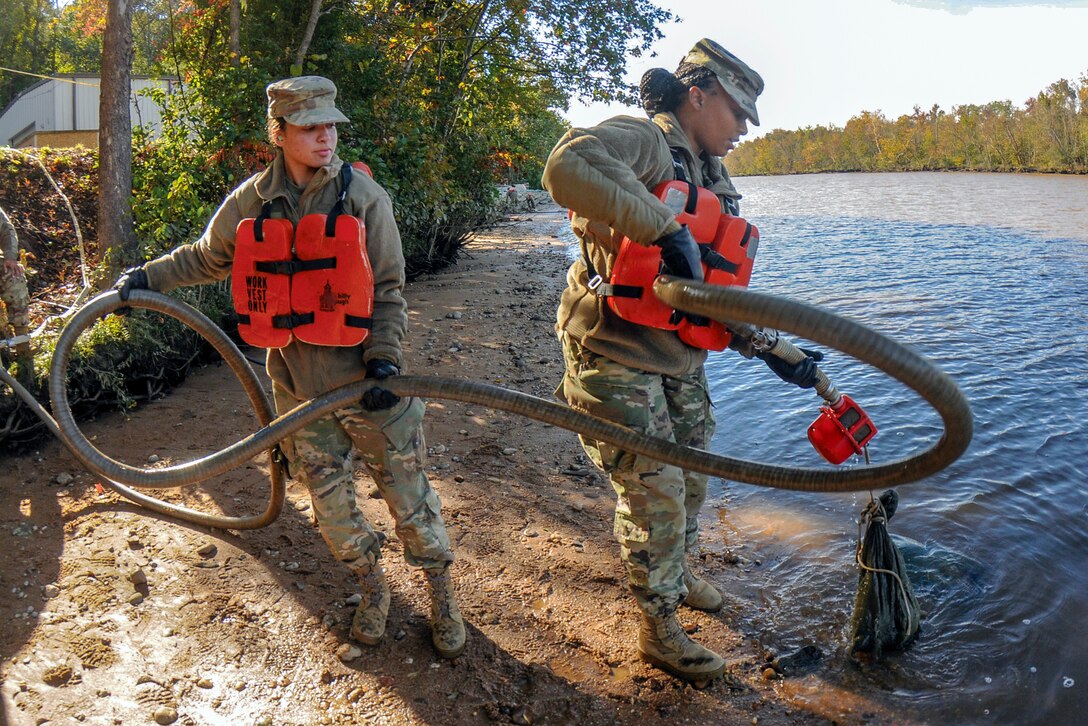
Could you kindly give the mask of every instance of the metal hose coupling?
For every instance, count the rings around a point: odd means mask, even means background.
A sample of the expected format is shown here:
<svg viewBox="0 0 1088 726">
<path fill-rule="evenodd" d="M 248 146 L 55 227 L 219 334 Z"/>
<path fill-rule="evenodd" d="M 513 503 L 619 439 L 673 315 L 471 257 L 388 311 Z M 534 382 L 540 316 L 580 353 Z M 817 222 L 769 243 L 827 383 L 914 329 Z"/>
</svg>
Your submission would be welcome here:
<svg viewBox="0 0 1088 726">
<path fill-rule="evenodd" d="M 746 339 L 756 351 L 777 356 L 791 364 L 795 364 L 803 360 L 806 356 L 800 349 L 774 329 L 758 327 L 744 322 L 731 321 L 725 324 L 734 334 Z M 813 390 L 831 406 L 837 406 L 841 400 L 841 394 L 825 372 L 817 366 L 817 379 Z"/>
<path fill-rule="evenodd" d="M 0 349 L 11 348 L 13 349 L 17 346 L 23 344 L 32 342 L 32 337 L 28 334 L 20 334 L 9 338 L 0 338 Z"/>
</svg>

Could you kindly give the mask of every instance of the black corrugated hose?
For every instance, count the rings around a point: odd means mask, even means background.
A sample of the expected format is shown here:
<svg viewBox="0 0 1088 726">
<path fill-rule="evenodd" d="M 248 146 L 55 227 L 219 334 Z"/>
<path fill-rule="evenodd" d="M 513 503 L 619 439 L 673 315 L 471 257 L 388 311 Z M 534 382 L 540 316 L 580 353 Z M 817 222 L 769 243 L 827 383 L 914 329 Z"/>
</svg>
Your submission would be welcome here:
<svg viewBox="0 0 1088 726">
<path fill-rule="evenodd" d="M 74 314 L 58 340 L 52 362 L 49 387 L 54 419 L 2 368 L 0 377 L 38 414 L 83 464 L 126 498 L 151 509 L 189 522 L 227 529 L 251 529 L 265 526 L 277 517 L 285 499 L 282 468 L 272 460 L 269 504 L 261 514 L 239 518 L 210 514 L 168 503 L 132 488 L 176 488 L 221 474 L 268 450 L 272 459 L 275 444 L 297 429 L 337 409 L 354 404 L 374 382 L 364 381 L 340 387 L 275 419 L 272 406 L 247 360 L 227 335 L 198 310 L 173 298 L 147 290 L 132 291 L 126 303 L 112 290 L 99 295 Z M 440 377 L 402 376 L 381 380 L 380 385 L 398 395 L 457 400 L 530 417 L 670 464 L 730 480 L 781 489 L 838 492 L 891 487 L 922 479 L 946 467 L 966 450 L 972 435 L 972 417 L 966 398 L 953 381 L 922 356 L 865 327 L 815 307 L 738 288 L 729 288 L 660 277 L 653 291 L 670 306 L 723 321 L 740 321 L 791 332 L 851 355 L 888 373 L 919 393 L 942 416 L 945 432 L 931 448 L 909 457 L 881 465 L 844 469 L 806 469 L 776 466 L 717 455 L 639 434 L 629 429 L 551 401 L 485 383 Z M 152 469 L 134 468 L 103 455 L 78 429 L 67 400 L 66 373 L 70 353 L 80 334 L 98 319 L 123 306 L 146 308 L 177 318 L 208 340 L 236 374 L 250 399 L 262 428 L 210 456 L 169 467 Z"/>
</svg>

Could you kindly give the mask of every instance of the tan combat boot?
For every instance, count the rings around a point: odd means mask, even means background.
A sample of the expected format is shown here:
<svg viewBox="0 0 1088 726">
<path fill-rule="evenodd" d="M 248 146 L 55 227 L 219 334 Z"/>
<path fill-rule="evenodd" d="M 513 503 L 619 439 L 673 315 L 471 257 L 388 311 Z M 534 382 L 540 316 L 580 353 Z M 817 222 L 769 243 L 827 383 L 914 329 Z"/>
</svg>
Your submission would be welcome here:
<svg viewBox="0 0 1088 726">
<path fill-rule="evenodd" d="M 381 567 L 376 564 L 368 572 L 360 574 L 361 599 L 354 613 L 350 633 L 351 638 L 366 645 L 377 645 L 382 638 L 385 632 L 390 603 L 390 591 Z"/>
<path fill-rule="evenodd" d="M 448 567 L 438 570 L 425 570 L 431 597 L 432 643 L 437 653 L 444 658 L 454 658 L 461 654 L 466 645 L 466 633 L 464 624 L 457 605 Z"/>
<path fill-rule="evenodd" d="M 643 660 L 691 684 L 698 689 L 704 688 L 709 682 L 723 673 L 726 666 L 724 659 L 716 653 L 693 641 L 682 628 L 673 614 L 663 617 L 653 617 L 643 614 L 638 640 L 638 649 Z"/>
<path fill-rule="evenodd" d="M 723 597 L 715 587 L 693 573 L 685 559 L 683 563 L 683 582 L 688 591 L 684 604 L 695 609 L 707 612 L 718 612 L 723 607 Z"/>
</svg>

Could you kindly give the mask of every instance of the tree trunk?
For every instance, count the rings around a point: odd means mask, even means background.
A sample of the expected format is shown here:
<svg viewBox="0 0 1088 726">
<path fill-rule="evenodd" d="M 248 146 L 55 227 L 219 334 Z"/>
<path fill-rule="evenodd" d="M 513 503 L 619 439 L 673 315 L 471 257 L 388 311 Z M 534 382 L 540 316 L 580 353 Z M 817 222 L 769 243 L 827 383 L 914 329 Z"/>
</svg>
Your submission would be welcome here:
<svg viewBox="0 0 1088 726">
<path fill-rule="evenodd" d="M 133 44 L 131 24 L 132 0 L 108 0 L 101 69 L 99 140 L 99 187 L 98 234 L 99 252 L 111 280 L 121 268 L 136 260 L 138 252 L 130 203 L 132 188 L 132 157 L 130 103 Z"/>
<path fill-rule="evenodd" d="M 310 15 L 301 40 L 292 69 L 293 74 L 300 75 L 303 71 L 303 64 L 320 16 L 323 0 L 312 0 Z"/>
<path fill-rule="evenodd" d="M 240 64 L 240 35 L 241 13 L 241 0 L 230 0 L 229 7 L 229 48 L 231 55 L 231 63 L 236 66 Z"/>
</svg>

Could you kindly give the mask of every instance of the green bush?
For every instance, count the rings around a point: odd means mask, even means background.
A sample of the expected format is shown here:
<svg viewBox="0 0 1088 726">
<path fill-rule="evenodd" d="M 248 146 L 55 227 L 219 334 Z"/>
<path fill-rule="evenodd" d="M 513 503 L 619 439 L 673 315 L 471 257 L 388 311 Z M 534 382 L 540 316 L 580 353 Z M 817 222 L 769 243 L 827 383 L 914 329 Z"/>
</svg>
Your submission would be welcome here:
<svg viewBox="0 0 1088 726">
<path fill-rule="evenodd" d="M 95 247 L 97 153 L 79 148 L 33 150 L 33 156 L 14 150 L 0 150 L 0 205 L 8 212 L 18 232 L 28 271 L 32 319 L 35 327 L 62 310 L 64 303 L 75 299 L 82 286 L 79 251 L 74 225 L 66 206 L 35 159 L 39 160 L 71 202 L 90 257 L 97 255 Z M 212 360 L 216 354 L 197 334 L 173 318 L 143 310 L 125 317 L 111 316 L 97 323 L 81 337 L 68 362 L 68 397 L 78 421 L 108 410 L 132 407 L 138 402 L 156 397 L 183 380 L 191 366 Z M 0 397 L 0 451 L 21 451 L 48 436 L 46 425 L 5 386 Z M 175 294 L 229 330 L 233 321 L 227 284 L 222 283 L 183 290 Z M 35 375 L 30 392 L 48 408 L 47 393 L 49 368 L 63 321 L 55 318 L 33 342 Z M 146 245 L 148 256 L 187 239 L 199 225 L 191 223 L 185 235 L 185 216 L 175 216 L 171 229 Z M 156 200 L 142 206 L 139 194 L 135 203 L 148 230 L 154 226 L 152 209 L 164 210 L 179 198 L 177 189 L 173 201 L 150 194 L 141 198 Z M 9 351 L 0 352 L 0 363 L 15 371 Z M 144 182 L 150 178 L 149 167 L 136 163 Z M 167 164 L 165 158 L 154 163 Z"/>
</svg>

